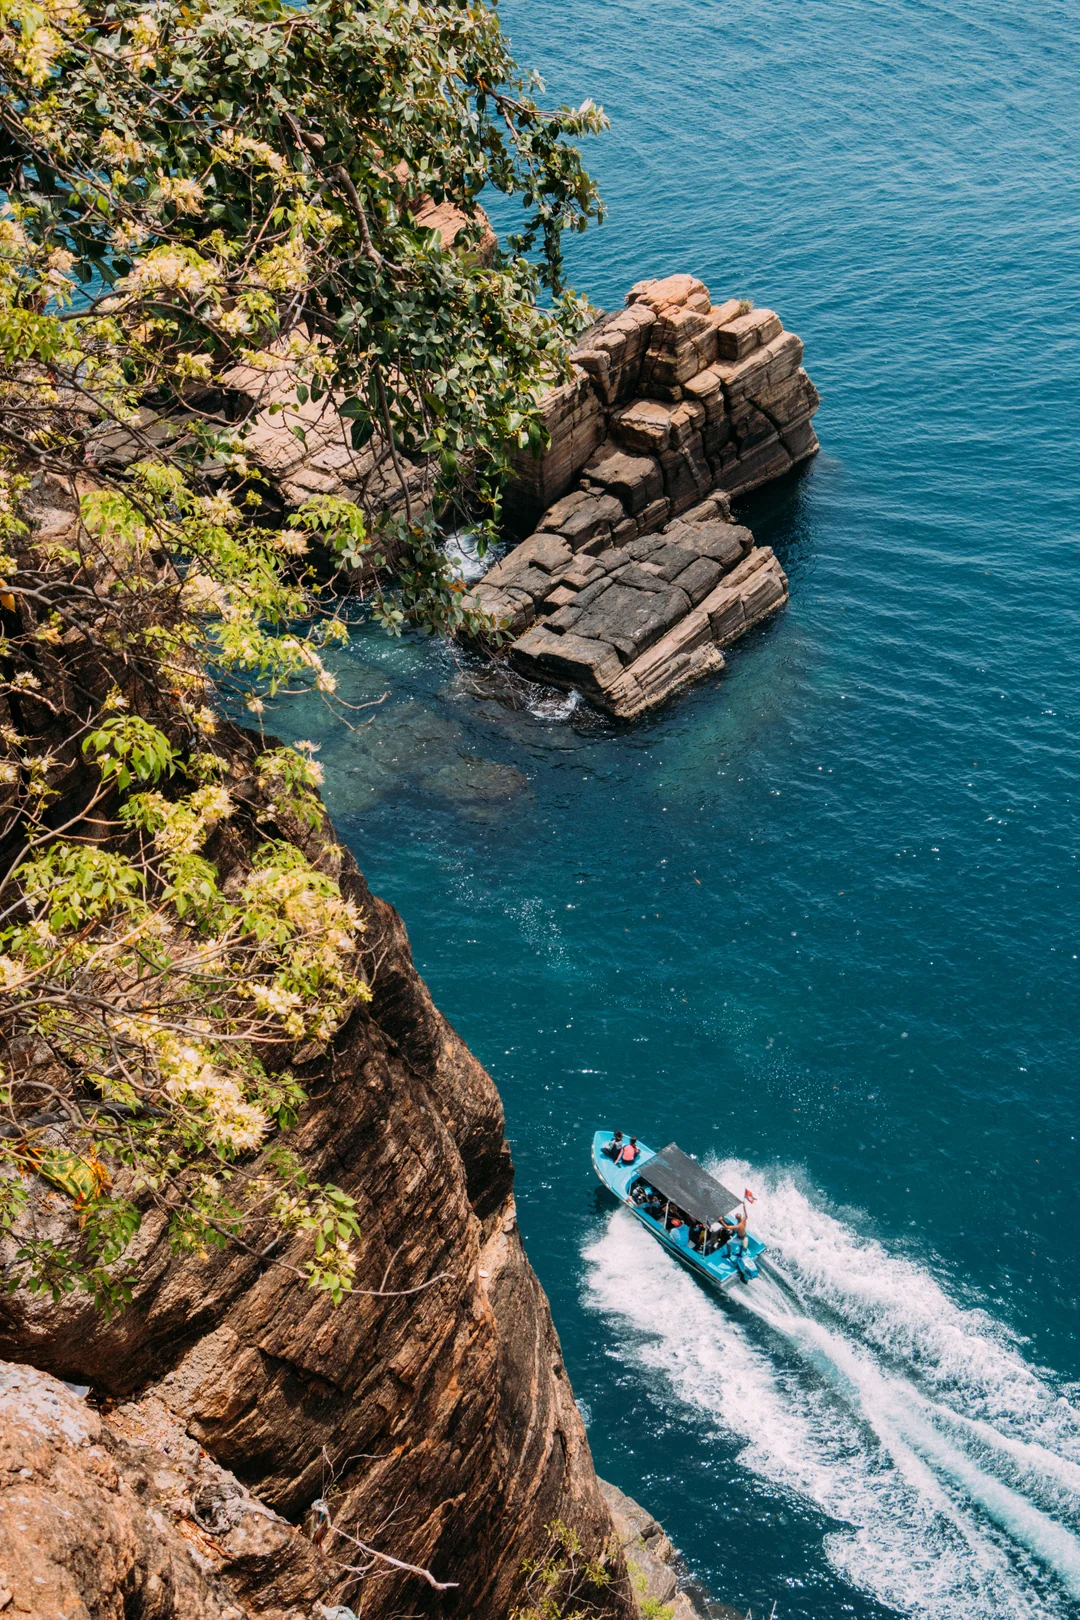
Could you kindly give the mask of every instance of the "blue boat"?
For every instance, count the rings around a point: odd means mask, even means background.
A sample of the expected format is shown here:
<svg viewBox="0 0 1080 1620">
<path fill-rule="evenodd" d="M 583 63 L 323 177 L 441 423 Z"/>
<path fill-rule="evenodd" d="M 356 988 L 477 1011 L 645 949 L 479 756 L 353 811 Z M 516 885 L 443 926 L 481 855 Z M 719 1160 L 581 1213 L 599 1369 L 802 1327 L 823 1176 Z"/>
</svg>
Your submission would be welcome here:
<svg viewBox="0 0 1080 1620">
<path fill-rule="evenodd" d="M 612 1131 L 596 1131 L 592 1141 L 592 1162 L 600 1180 L 662 1244 L 701 1277 L 724 1289 L 738 1282 L 747 1283 L 758 1275 L 757 1260 L 766 1246 L 747 1232 L 745 1246 L 733 1239 L 711 1249 L 708 1228 L 738 1210 L 743 1202 L 673 1143 L 657 1152 L 639 1143 L 639 1158 L 631 1165 L 616 1163 L 601 1150 L 612 1141 Z M 705 1253 L 691 1244 L 687 1218 L 706 1227 Z M 644 1189 L 656 1195 L 651 1202 L 657 1213 L 652 1215 L 640 1199 Z M 668 1230 L 668 1216 L 674 1209 L 683 1219 L 683 1224 Z"/>
</svg>

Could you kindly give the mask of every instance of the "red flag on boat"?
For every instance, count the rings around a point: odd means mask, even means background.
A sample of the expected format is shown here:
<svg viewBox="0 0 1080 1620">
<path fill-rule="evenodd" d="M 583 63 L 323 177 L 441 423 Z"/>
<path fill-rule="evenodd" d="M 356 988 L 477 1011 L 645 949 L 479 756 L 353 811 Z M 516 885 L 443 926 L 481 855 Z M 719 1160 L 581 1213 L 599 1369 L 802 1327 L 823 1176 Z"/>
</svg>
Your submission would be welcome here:
<svg viewBox="0 0 1080 1620">
<path fill-rule="evenodd" d="M 755 1202 L 755 1196 L 748 1188 L 744 1188 L 744 1201 L 751 1203 Z"/>
</svg>

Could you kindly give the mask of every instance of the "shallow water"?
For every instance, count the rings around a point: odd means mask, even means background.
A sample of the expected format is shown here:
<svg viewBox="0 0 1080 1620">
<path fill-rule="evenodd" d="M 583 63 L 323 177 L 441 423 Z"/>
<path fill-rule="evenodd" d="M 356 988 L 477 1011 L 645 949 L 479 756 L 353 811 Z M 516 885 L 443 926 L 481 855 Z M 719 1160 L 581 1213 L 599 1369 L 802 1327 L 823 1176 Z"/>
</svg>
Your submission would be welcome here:
<svg viewBox="0 0 1080 1620">
<path fill-rule="evenodd" d="M 526 693 L 508 710 L 437 645 L 359 632 L 339 664 L 352 701 L 390 694 L 363 730 L 324 732 L 330 805 L 374 886 L 400 907 L 434 996 L 496 1078 L 505 1100 L 528 1250 L 549 1294 L 600 1471 L 650 1505 L 719 1596 L 780 1617 L 1057 1617 L 1080 1613 L 1080 1401 L 1076 1295 L 1078 1218 L 1076 766 L 1080 690 L 1078 496 L 1080 5 L 825 0 L 735 4 L 514 0 L 501 9 L 522 59 L 539 63 L 559 100 L 596 95 L 616 127 L 590 154 L 612 212 L 604 229 L 571 245 L 574 283 L 609 306 L 640 276 L 692 269 L 713 289 L 774 305 L 806 342 L 824 451 L 804 476 L 747 504 L 747 517 L 790 571 L 791 606 L 731 652 L 728 670 L 636 728 L 615 728 L 560 695 Z M 738 1302 L 712 1298 L 606 1201 L 590 1177 L 589 1136 L 609 1121 L 724 1163 L 759 1195 L 754 1214 L 778 1274 Z M 320 722 L 306 710 L 284 720 L 309 737 Z"/>
</svg>

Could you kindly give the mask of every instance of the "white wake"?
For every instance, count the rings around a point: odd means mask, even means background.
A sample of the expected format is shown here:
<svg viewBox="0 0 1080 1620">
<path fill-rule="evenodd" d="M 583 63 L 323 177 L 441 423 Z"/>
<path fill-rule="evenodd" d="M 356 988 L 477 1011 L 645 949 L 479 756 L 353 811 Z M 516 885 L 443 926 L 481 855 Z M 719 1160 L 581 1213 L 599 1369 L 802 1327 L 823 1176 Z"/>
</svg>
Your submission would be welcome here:
<svg viewBox="0 0 1080 1620">
<path fill-rule="evenodd" d="M 772 1485 L 807 1500 L 843 1526 L 825 1535 L 825 1555 L 847 1581 L 902 1613 L 939 1620 L 1060 1620 L 1080 1604 L 1080 1413 L 1025 1356 L 1022 1345 L 985 1311 L 963 1309 L 948 1297 L 927 1267 L 891 1252 L 818 1205 L 788 1176 L 765 1176 L 741 1162 L 715 1166 L 725 1183 L 759 1188 L 752 1227 L 767 1244 L 775 1272 L 721 1301 L 674 1262 L 625 1210 L 617 1211 L 585 1253 L 587 1300 L 620 1325 L 616 1352 L 649 1371 L 654 1388 L 684 1403 L 743 1444 L 739 1460 Z"/>
</svg>

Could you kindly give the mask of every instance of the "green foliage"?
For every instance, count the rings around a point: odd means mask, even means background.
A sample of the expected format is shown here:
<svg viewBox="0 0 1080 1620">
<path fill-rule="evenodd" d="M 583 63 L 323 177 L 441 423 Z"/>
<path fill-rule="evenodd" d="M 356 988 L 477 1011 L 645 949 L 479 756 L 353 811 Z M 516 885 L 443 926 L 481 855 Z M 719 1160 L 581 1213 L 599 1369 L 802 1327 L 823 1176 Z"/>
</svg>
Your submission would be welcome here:
<svg viewBox="0 0 1080 1620">
<path fill-rule="evenodd" d="M 362 567 L 370 550 L 371 542 L 363 512 L 354 502 L 342 497 L 324 494 L 312 497 L 287 519 L 287 526 L 317 537 L 339 556 L 343 565 L 350 568 Z"/>
<path fill-rule="evenodd" d="M 261 1167 L 253 1158 L 266 1142 L 295 1125 L 305 1092 L 289 1071 L 270 1074 L 257 1056 L 260 1043 L 292 1038 L 326 1043 L 355 1004 L 371 994 L 354 963 L 364 923 L 357 909 L 297 846 L 277 837 L 257 842 L 234 896 L 227 894 L 202 846 L 237 810 L 225 786 L 207 781 L 169 799 L 159 789 L 129 792 L 134 783 L 186 776 L 183 760 L 158 728 L 131 715 L 115 714 L 88 732 L 83 749 L 105 784 L 121 792 L 120 822 L 139 838 L 138 850 L 109 849 L 47 836 L 40 809 L 30 811 L 37 835 L 0 890 L 18 883 L 17 919 L 0 932 L 0 983 L 5 991 L 6 1021 L 52 1058 L 31 1086 L 14 1074 L 0 1093 L 0 1229 L 19 1233 L 7 1286 L 59 1296 L 78 1286 L 90 1290 L 106 1310 L 120 1308 L 131 1294 L 124 1258 L 148 1201 L 167 1212 L 172 1243 L 179 1251 L 205 1252 L 266 1224 L 311 1240 L 310 1256 L 293 1269 L 338 1302 L 352 1283 L 358 1230 L 352 1198 L 333 1186 L 312 1184 L 293 1156 L 270 1155 Z M 69 1242 L 26 1228 L 27 1195 L 18 1177 L 40 1175 L 70 1200 L 81 1219 Z M 281 747 L 258 761 L 295 815 L 316 809 L 317 768 L 304 755 Z M 65 1124 L 68 1146 L 42 1145 L 37 1115 L 43 1096 L 54 1100 L 42 1124 Z"/>
<path fill-rule="evenodd" d="M 132 780 L 157 782 L 163 774 L 171 774 L 176 765 L 176 756 L 167 738 L 159 729 L 136 715 L 120 714 L 106 719 L 102 725 L 88 735 L 83 745 L 84 752 L 97 766 L 104 781 L 115 780 L 119 789 L 126 789 Z"/>
<path fill-rule="evenodd" d="M 0 1029 L 17 1055 L 0 1091 L 0 1225 L 12 1254 L 5 1285 L 54 1295 L 86 1288 L 110 1311 L 130 1297 L 129 1247 L 148 1208 L 163 1214 L 175 1247 L 196 1256 L 231 1243 L 277 1258 L 286 1235 L 305 1244 L 293 1273 L 338 1301 L 351 1286 L 358 1232 L 351 1198 L 311 1180 L 283 1141 L 305 1100 L 289 1052 L 319 1053 L 370 990 L 358 966 L 365 921 L 334 880 L 311 747 L 264 747 L 251 778 L 234 781 L 209 681 L 260 718 L 268 699 L 309 688 L 336 703 L 325 650 L 347 635 L 330 576 L 339 565 L 374 579 L 371 610 L 387 631 L 485 629 L 441 555 L 435 518 L 466 514 L 484 538 L 493 532 L 508 453 L 543 441 L 537 396 L 563 375 L 583 306 L 562 285 L 561 235 L 601 214 L 573 141 L 605 127 L 597 107 L 544 109 L 511 59 L 492 8 L 459 0 L 141 0 L 0 0 L 0 848 Z M 313 496 L 282 523 L 266 429 L 282 422 L 303 445 L 317 422 L 348 438 L 356 463 L 355 498 Z M 521 227 L 503 247 L 491 246 L 476 199 L 490 185 L 521 202 Z M 37 532 L 24 505 L 32 481 L 46 479 L 51 512 L 70 506 L 71 522 Z M 461 226 L 452 244 L 421 222 L 428 201 L 455 207 Z M 552 1546 L 572 1590 L 585 1566 L 564 1526 Z M 40 1198 L 71 1203 L 67 1238 L 36 1220 Z"/>
<path fill-rule="evenodd" d="M 583 322 L 583 303 L 562 289 L 562 231 L 582 229 L 603 210 L 572 141 L 607 127 L 594 104 L 545 110 L 512 60 L 493 9 L 456 0 L 309 0 L 300 13 L 288 0 L 167 0 L 149 11 L 136 0 L 1 0 L 0 7 L 0 186 L 10 201 L 0 223 L 0 434 L 22 456 L 48 451 L 53 464 L 110 466 L 110 448 L 127 440 L 121 463 L 142 465 L 83 501 L 87 532 L 141 563 L 166 552 L 223 587 L 218 657 L 261 679 L 281 679 L 265 648 L 256 651 L 239 581 L 273 597 L 268 581 L 315 536 L 351 567 L 409 552 L 414 558 L 396 610 L 380 600 L 378 613 L 454 630 L 463 617 L 437 548 L 434 515 L 456 501 L 482 521 L 497 518 L 499 481 L 510 449 L 543 442 L 535 400 L 543 383 L 568 374 L 568 338 Z M 305 443 L 313 420 L 340 417 L 371 481 L 359 501 L 309 500 L 276 544 L 245 509 L 200 511 L 198 497 L 228 489 L 259 503 L 258 401 L 222 412 L 217 386 L 245 367 L 249 396 L 267 376 L 271 415 L 291 403 L 290 430 Z M 523 222 L 503 249 L 492 246 L 477 200 L 488 185 L 520 200 Z M 428 200 L 457 208 L 461 225 L 451 245 L 421 221 Z M 544 285 L 558 295 L 546 310 L 537 301 Z"/>
<path fill-rule="evenodd" d="M 557 1518 L 546 1527 L 548 1542 L 538 1558 L 525 1561 L 521 1569 L 526 1602 L 512 1611 L 511 1620 L 590 1620 L 603 1612 L 603 1596 L 612 1583 L 612 1575 L 608 1566 L 611 1548 L 601 1558 L 588 1558 L 576 1529 Z"/>
</svg>

